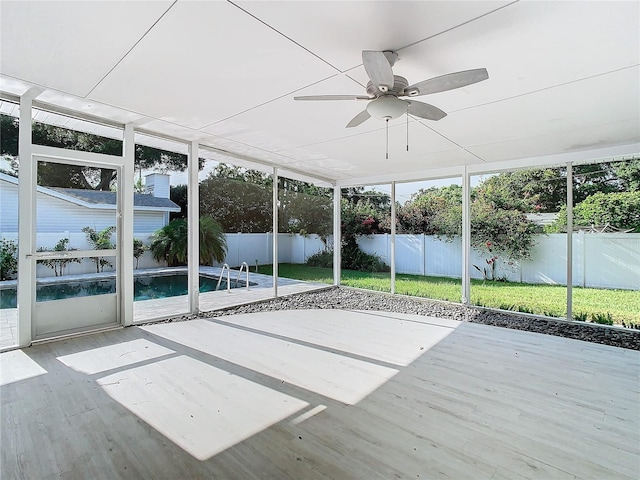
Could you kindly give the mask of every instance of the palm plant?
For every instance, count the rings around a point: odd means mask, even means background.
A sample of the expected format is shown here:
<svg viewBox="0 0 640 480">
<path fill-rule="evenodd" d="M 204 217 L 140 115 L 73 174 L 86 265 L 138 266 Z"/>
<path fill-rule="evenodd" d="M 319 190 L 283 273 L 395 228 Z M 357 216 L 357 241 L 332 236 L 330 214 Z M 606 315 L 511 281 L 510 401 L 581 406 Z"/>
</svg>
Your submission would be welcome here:
<svg viewBox="0 0 640 480">
<path fill-rule="evenodd" d="M 187 263 L 188 239 L 188 228 L 187 219 L 182 218 L 173 220 L 153 234 L 150 249 L 154 258 L 158 261 L 166 261 L 169 266 L 183 265 Z M 199 222 L 199 263 L 205 265 L 210 265 L 212 261 L 221 262 L 225 260 L 227 246 L 225 235 L 219 223 L 209 216 L 202 216 Z"/>
</svg>

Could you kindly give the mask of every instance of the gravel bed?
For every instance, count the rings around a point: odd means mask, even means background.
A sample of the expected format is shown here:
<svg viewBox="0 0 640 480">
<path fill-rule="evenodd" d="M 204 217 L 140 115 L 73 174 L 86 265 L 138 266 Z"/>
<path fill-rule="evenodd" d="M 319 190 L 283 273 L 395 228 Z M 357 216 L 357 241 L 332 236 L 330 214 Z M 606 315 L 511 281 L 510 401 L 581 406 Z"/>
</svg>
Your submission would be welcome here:
<svg viewBox="0 0 640 480">
<path fill-rule="evenodd" d="M 335 287 L 324 290 L 297 294 L 235 307 L 231 307 L 200 314 L 201 319 L 231 315 L 270 311 L 304 309 L 332 309 L 371 310 L 430 316 L 470 322 L 547 334 L 636 350 L 640 350 L 640 331 L 581 322 L 571 322 L 523 314 L 497 312 L 476 307 L 469 307 L 458 304 L 382 293 L 370 292 L 344 287 Z M 167 322 L 193 319 L 192 315 L 163 321 Z"/>
</svg>

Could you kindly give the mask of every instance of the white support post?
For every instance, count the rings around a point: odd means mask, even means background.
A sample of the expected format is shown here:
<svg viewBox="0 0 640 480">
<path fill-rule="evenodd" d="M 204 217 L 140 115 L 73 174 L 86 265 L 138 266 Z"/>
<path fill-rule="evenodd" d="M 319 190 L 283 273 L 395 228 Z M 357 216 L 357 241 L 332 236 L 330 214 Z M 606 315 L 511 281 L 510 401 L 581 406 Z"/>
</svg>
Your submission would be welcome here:
<svg viewBox="0 0 640 480">
<path fill-rule="evenodd" d="M 469 268 L 471 241 L 470 206 L 470 174 L 469 174 L 466 165 L 463 170 L 462 187 L 462 295 L 461 302 L 467 306 L 470 302 L 470 273 Z"/>
<path fill-rule="evenodd" d="M 188 293 L 189 313 L 196 315 L 199 313 L 199 267 L 200 263 L 199 254 L 199 189 L 198 178 L 199 156 L 199 141 L 192 141 L 189 146 L 188 155 L 187 213 L 188 237 Z"/>
<path fill-rule="evenodd" d="M 396 197 L 396 185 L 395 181 L 391 181 L 391 230 L 390 241 L 391 245 L 390 252 L 390 263 L 391 277 L 390 292 L 395 295 L 396 265 L 396 203 L 395 205 Z"/>
<path fill-rule="evenodd" d="M 567 320 L 573 320 L 572 309 L 573 264 L 573 244 L 572 240 L 573 226 L 573 176 L 572 165 L 569 161 L 567 164 L 567 203 L 566 207 L 567 213 L 567 263 L 566 267 L 567 271 L 566 275 L 567 293 L 566 301 L 567 303 Z"/>
<path fill-rule="evenodd" d="M 273 185 L 272 190 L 273 199 L 272 197 L 273 222 L 272 226 L 273 230 L 273 266 L 272 270 L 273 274 L 273 293 L 274 297 L 278 297 L 278 231 L 279 227 L 278 222 L 278 171 L 277 167 L 273 167 L 272 181 Z"/>
<path fill-rule="evenodd" d="M 120 293 L 120 323 L 125 326 L 131 325 L 133 321 L 134 281 L 133 255 L 134 195 L 135 169 L 135 132 L 132 124 L 127 124 L 124 129 L 123 148 L 124 165 L 118 177 L 118 191 L 121 217 L 119 221 L 119 230 L 118 235 L 120 260 L 119 265 L 119 274 L 120 284 L 117 288 Z"/>
<path fill-rule="evenodd" d="M 426 265 L 427 261 L 426 254 L 426 236 L 423 232 L 421 235 L 421 274 L 422 276 L 426 276 Z"/>
<path fill-rule="evenodd" d="M 334 186 L 333 211 L 333 277 L 334 275 L 333 283 L 336 287 L 340 285 L 341 277 L 341 188 L 338 186 Z"/>
<path fill-rule="evenodd" d="M 40 93 L 29 90 L 20 99 L 19 138 L 18 150 L 19 158 L 19 183 L 18 192 L 19 196 L 18 217 L 18 283 L 17 288 L 18 334 L 17 342 L 19 347 L 26 347 L 30 345 L 34 334 L 33 314 L 35 307 L 35 285 L 36 273 L 35 262 L 28 256 L 35 251 L 36 233 L 36 184 L 37 166 L 32 157 L 32 104 L 34 96 Z"/>
</svg>

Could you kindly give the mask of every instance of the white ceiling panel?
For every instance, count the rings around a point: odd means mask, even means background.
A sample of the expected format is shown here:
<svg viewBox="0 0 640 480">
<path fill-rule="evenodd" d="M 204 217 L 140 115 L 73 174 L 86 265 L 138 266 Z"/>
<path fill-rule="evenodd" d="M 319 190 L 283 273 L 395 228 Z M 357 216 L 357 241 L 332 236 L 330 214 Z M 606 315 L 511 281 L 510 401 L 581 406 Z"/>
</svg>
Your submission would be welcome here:
<svg viewBox="0 0 640 480">
<path fill-rule="evenodd" d="M 640 64 L 640 2 L 616 2 L 614 9 L 611 2 L 519 2 L 469 24 L 401 51 L 401 59 L 394 68 L 395 73 L 407 77 L 409 84 L 452 72 L 477 68 L 488 68 L 489 80 L 463 88 L 419 98 L 448 112 L 497 101 L 635 65 Z M 367 80 L 363 68 L 349 73 L 359 80 Z"/>
<path fill-rule="evenodd" d="M 135 122 L 145 118 L 139 114 L 82 98 L 68 95 L 59 92 L 55 90 L 46 90 L 37 96 L 37 101 L 47 104 L 56 106 L 82 114 L 103 118 L 112 122 L 123 124 Z"/>
<path fill-rule="evenodd" d="M 367 101 L 295 101 L 293 96 L 304 95 L 318 95 L 326 93 L 351 93 L 355 95 L 362 95 L 361 87 L 348 77 L 338 74 L 326 80 L 243 113 L 221 122 L 202 129 L 206 132 L 243 141 L 255 134 L 262 134 L 258 139 L 262 144 L 267 136 L 273 144 L 273 150 L 283 150 L 336 138 L 375 128 L 374 121 L 368 122 L 358 129 L 345 129 L 346 124 L 358 113 L 366 108 Z M 265 122 L 264 118 L 271 118 L 270 122 Z"/>
<path fill-rule="evenodd" d="M 221 137 L 212 137 L 202 138 L 201 145 L 219 150 L 223 153 L 228 151 L 232 159 L 234 154 L 236 159 L 253 159 L 264 165 L 273 167 L 278 166 L 316 175 L 325 179 L 334 179 L 334 174 L 332 170 L 319 162 L 309 162 L 292 157 L 286 154 L 268 151 L 232 140 Z"/>
<path fill-rule="evenodd" d="M 640 77 L 640 67 L 635 67 L 514 98 L 500 102 L 501 108 L 497 108 L 494 103 L 454 113 L 439 122 L 437 127 L 439 131 L 457 143 L 468 147 L 490 143 L 505 142 L 516 139 L 536 137 L 547 134 L 563 133 L 568 147 L 573 144 L 572 136 L 581 129 L 593 126 L 610 124 L 617 121 L 634 119 L 638 122 L 638 110 L 640 106 L 640 91 L 636 88 Z M 620 132 L 620 138 L 611 138 L 613 144 L 628 140 L 626 132 Z M 636 141 L 640 136 L 638 129 Z M 618 92 L 614 97 L 612 91 Z M 490 158 L 484 159 L 488 161 L 494 161 Z"/>
<path fill-rule="evenodd" d="M 549 156 L 579 154 L 581 159 L 635 147 L 640 141 L 640 2 L 528 1 L 510 2 L 476 1 L 246 1 L 104 2 L 0 2 L 1 32 L 0 89 L 10 101 L 34 86 L 42 90 L 35 102 L 92 119 L 98 117 L 120 124 L 131 123 L 145 133 L 199 142 L 224 151 L 214 155 L 249 166 L 252 159 L 268 172 L 273 166 L 340 182 L 425 178 L 425 172 L 457 171 L 461 164 L 476 169 L 495 161 L 519 165 Z M 406 152 L 406 118 L 390 121 L 389 160 L 384 157 L 386 136 L 383 121 L 371 119 L 354 129 L 346 129 L 345 124 L 366 107 L 366 101 L 294 102 L 295 95 L 349 94 L 363 96 L 368 79 L 361 60 L 362 49 L 397 49 L 400 57 L 393 70 L 413 83 L 455 71 L 486 67 L 491 78 L 475 85 L 418 98 L 444 109 L 449 115 L 437 122 L 412 119 L 409 124 L 410 152 Z"/>
<path fill-rule="evenodd" d="M 241 112 L 335 74 L 335 70 L 300 47 L 231 4 L 224 2 L 181 2 L 174 6 L 92 93 L 94 99 L 144 114 L 159 119 L 193 128 L 200 128 Z"/>
<path fill-rule="evenodd" d="M 384 127 L 371 131 L 310 146 L 308 148 L 282 152 L 288 155 L 297 156 L 300 151 L 304 152 L 308 150 L 317 152 L 316 157 L 300 157 L 311 163 L 334 169 L 340 173 L 336 178 L 343 178 L 347 176 L 360 176 L 366 171 L 366 175 L 376 175 L 381 174 L 395 165 L 402 165 L 402 169 L 413 170 L 428 168 L 428 158 L 434 158 L 431 154 L 458 149 L 461 153 L 461 161 L 466 158 L 467 154 L 445 138 L 417 122 L 410 122 L 409 127 L 409 151 L 406 150 L 407 140 L 407 133 L 405 124 L 397 124 L 389 129 L 389 159 L 386 158 L 386 133 Z"/>
<path fill-rule="evenodd" d="M 114 2 L 52 1 L 2 1 L 0 20 L 0 63 L 3 74 L 84 97 L 133 46 L 171 5 L 171 1 L 157 0 L 153 2 L 139 1 Z"/>
<path fill-rule="evenodd" d="M 599 124 L 567 131 L 554 131 L 535 136 L 513 139 L 506 141 L 469 147 L 469 151 L 488 161 L 507 161 L 516 159 L 585 151 L 595 151 L 601 148 L 637 143 L 639 141 L 640 123 L 636 118 L 607 124 Z M 598 156 L 592 159 L 602 158 Z"/>
<path fill-rule="evenodd" d="M 426 1 L 418 2 L 396 1 L 305 1 L 301 2 L 281 1 L 239 1 L 240 6 L 311 51 L 342 71 L 346 71 L 362 63 L 361 50 L 396 50 L 470 21 L 508 4 L 508 1 Z"/>
</svg>

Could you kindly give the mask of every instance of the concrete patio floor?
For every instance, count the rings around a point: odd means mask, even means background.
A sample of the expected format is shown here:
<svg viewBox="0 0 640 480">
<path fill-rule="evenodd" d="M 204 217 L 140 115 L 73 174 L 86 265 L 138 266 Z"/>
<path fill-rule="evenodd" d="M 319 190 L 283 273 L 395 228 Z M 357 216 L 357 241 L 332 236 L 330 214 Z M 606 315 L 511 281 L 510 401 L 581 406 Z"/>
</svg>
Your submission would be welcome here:
<svg viewBox="0 0 640 480">
<path fill-rule="evenodd" d="M 199 299 L 201 312 L 211 311 L 266 299 L 273 298 L 273 276 L 250 272 L 250 289 L 239 288 L 214 292 L 201 293 Z M 187 295 L 139 301 L 133 303 L 134 317 L 134 323 L 142 323 L 158 319 L 182 315 L 188 313 L 188 300 Z M 17 344 L 17 309 L 0 309 L 0 349 L 10 348 Z M 278 278 L 278 295 L 285 295 L 323 288 L 327 285 L 284 278 Z M 90 275 L 69 275 L 62 277 L 54 277 L 39 280 L 51 283 L 58 282 L 68 282 L 91 278 L 104 278 L 105 275 L 88 274 Z M 186 272 L 186 268 L 153 268 L 155 269 L 136 270 L 134 274 L 166 274 L 181 271 Z M 219 277 L 221 271 L 220 267 L 200 266 L 200 273 Z M 237 270 L 231 270 L 231 280 L 235 281 L 238 274 Z M 244 271 L 240 280 L 246 280 Z"/>
<path fill-rule="evenodd" d="M 640 474 L 640 352 L 545 335 L 415 315 L 337 310 L 304 310 L 257 313 L 126 328 L 44 344 L 0 354 L 2 417 L 1 478 L 129 479 L 133 478 L 328 479 L 454 478 L 459 479 L 637 479 Z"/>
</svg>

